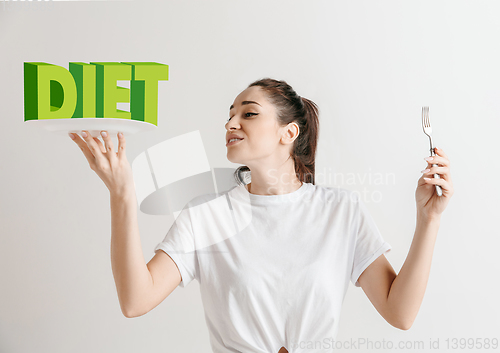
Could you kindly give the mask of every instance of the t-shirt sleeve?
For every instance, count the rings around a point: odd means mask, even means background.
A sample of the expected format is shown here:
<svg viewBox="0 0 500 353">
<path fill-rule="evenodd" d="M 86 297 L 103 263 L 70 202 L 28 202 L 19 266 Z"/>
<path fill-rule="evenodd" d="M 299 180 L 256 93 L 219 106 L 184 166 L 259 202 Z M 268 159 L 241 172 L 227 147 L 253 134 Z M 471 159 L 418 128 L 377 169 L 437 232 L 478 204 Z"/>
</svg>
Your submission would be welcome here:
<svg viewBox="0 0 500 353">
<path fill-rule="evenodd" d="M 181 281 L 178 286 L 185 287 L 194 279 L 198 279 L 198 263 L 197 254 L 195 246 L 195 239 L 191 219 L 191 213 L 189 207 L 186 205 L 182 210 L 172 225 L 162 242 L 161 242 L 155 247 L 154 252 L 161 250 L 170 256 L 178 268 L 181 275 Z"/>
<path fill-rule="evenodd" d="M 361 287 L 358 281 L 359 277 L 370 264 L 381 255 L 389 252 L 392 248 L 390 244 L 384 240 L 375 222 L 365 204 L 357 196 L 355 201 L 354 229 L 356 238 L 351 277 L 351 282 L 357 287 Z"/>
</svg>

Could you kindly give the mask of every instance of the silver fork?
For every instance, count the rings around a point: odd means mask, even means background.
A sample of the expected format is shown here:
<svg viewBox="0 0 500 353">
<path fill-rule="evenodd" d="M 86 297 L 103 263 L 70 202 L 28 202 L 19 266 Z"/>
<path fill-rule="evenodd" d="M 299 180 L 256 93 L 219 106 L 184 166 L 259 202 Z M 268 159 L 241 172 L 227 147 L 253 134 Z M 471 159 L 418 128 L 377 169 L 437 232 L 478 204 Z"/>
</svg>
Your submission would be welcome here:
<svg viewBox="0 0 500 353">
<path fill-rule="evenodd" d="M 429 107 L 422 107 L 422 124 L 424 133 L 429 137 L 430 141 L 430 150 L 431 156 L 435 156 L 434 148 L 431 135 L 432 135 L 432 129 L 429 116 Z M 436 192 L 438 196 L 442 196 L 442 189 L 439 185 L 435 185 Z M 435 173 L 434 178 L 440 179 L 440 178 L 439 174 Z M 433 168 L 434 167 L 438 166 L 438 164 L 432 164 Z"/>
</svg>

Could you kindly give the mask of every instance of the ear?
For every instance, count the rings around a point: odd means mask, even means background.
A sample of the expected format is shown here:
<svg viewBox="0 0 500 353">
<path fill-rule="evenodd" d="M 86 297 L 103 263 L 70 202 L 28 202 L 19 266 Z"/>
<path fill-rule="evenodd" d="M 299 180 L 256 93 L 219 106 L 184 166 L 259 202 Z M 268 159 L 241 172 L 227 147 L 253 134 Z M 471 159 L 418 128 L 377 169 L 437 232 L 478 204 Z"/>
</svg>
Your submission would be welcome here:
<svg viewBox="0 0 500 353">
<path fill-rule="evenodd" d="M 293 122 L 288 124 L 285 128 L 285 130 L 282 136 L 282 142 L 286 144 L 290 144 L 294 142 L 294 140 L 298 137 L 300 133 L 300 129 L 297 123 Z"/>
</svg>

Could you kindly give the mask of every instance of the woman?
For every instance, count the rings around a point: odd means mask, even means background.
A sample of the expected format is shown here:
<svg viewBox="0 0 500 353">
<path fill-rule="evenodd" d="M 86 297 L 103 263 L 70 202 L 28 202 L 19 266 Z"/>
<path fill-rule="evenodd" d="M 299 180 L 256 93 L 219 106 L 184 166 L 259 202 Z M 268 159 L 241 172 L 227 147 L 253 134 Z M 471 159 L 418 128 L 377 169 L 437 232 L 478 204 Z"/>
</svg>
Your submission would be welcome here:
<svg viewBox="0 0 500 353">
<path fill-rule="evenodd" d="M 228 202 L 217 202 L 221 195 L 204 195 L 191 200 L 178 216 L 165 238 L 155 249 L 156 255 L 146 265 L 143 256 L 137 222 L 135 194 L 131 171 L 125 153 L 125 138 L 119 135 L 119 149 L 116 154 L 110 137 L 103 133 L 104 144 L 86 134 L 83 140 L 76 136 L 75 140 L 84 153 L 90 165 L 110 190 L 112 217 L 111 255 L 113 272 L 122 311 L 127 318 L 144 315 L 160 303 L 178 286 L 184 287 L 196 278 L 199 282 L 213 352 L 286 352 L 331 351 L 338 327 L 341 305 L 350 280 L 356 286 L 362 288 L 381 316 L 394 327 L 405 330 L 411 327 L 423 298 L 430 270 L 432 254 L 441 216 L 453 193 L 449 159 L 443 151 L 436 148 L 436 155 L 423 171 L 415 193 L 417 205 L 417 226 L 407 259 L 397 275 L 384 255 L 391 247 L 382 237 L 366 207 L 353 192 L 314 185 L 315 155 L 319 128 L 317 106 L 311 101 L 298 95 L 286 82 L 266 78 L 255 82 L 237 96 L 230 108 L 226 131 L 227 157 L 231 162 L 245 164 L 234 172 L 239 185 L 221 194 Z M 241 174 L 250 171 L 251 182 L 245 185 Z M 440 198 L 435 192 L 435 184 L 442 186 L 443 194 Z M 441 179 L 431 178 L 437 172 Z"/>
</svg>

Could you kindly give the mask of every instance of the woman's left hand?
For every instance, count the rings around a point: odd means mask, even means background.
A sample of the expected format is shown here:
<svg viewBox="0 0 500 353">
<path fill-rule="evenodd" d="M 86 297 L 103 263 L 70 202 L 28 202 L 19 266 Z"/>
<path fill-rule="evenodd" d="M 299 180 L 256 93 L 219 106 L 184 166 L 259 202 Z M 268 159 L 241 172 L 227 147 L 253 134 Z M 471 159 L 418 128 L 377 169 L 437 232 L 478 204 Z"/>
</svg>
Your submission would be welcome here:
<svg viewBox="0 0 500 353">
<path fill-rule="evenodd" d="M 441 149 L 435 148 L 434 150 L 436 154 L 431 161 L 427 161 L 427 172 L 422 171 L 423 173 L 422 177 L 419 179 L 415 195 L 417 206 L 417 212 L 423 216 L 430 218 L 439 217 L 447 206 L 454 191 L 450 172 L 450 162 L 446 154 Z M 442 196 L 437 196 L 435 185 L 441 186 L 442 192 Z M 436 173 L 440 175 L 440 179 L 435 178 L 432 176 Z M 432 164 L 437 164 L 437 167 L 432 167 Z M 430 178 L 430 180 L 425 180 L 424 178 Z"/>
</svg>

